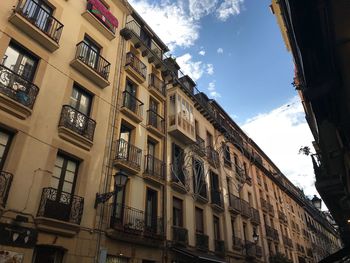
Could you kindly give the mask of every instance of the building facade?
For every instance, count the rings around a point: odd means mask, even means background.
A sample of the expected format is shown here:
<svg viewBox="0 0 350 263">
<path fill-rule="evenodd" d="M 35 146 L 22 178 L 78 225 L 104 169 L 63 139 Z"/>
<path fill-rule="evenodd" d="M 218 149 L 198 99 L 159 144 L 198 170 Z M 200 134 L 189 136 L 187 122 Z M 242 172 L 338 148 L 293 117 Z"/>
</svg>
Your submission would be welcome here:
<svg viewBox="0 0 350 263">
<path fill-rule="evenodd" d="M 278 253 L 284 254 L 294 262 L 316 262 L 339 247 L 338 234 L 323 216 L 302 193 L 282 173 L 252 139 L 246 135 L 217 102 L 198 90 L 194 81 L 182 72 L 175 58 L 164 56 L 169 49 L 135 10 L 124 0 L 61 1 L 12 0 L 0 4 L 0 51 L 2 56 L 0 78 L 0 259 L 9 260 L 15 258 L 20 262 L 70 262 L 146 263 L 159 262 L 269 262 L 269 257 Z M 123 184 L 117 178 L 127 178 Z"/>
</svg>

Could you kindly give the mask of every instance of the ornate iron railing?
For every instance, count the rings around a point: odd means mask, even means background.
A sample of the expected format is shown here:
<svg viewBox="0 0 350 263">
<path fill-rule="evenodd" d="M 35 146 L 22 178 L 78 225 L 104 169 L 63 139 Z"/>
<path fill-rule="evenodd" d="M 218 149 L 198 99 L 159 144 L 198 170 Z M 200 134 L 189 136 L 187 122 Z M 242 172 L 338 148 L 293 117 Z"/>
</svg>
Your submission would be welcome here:
<svg viewBox="0 0 350 263">
<path fill-rule="evenodd" d="M 242 241 L 243 240 L 237 237 L 233 236 L 232 238 L 233 242 L 233 249 L 236 250 L 242 250 L 242 245 L 243 245 Z"/>
<path fill-rule="evenodd" d="M 245 243 L 246 255 L 251 257 L 255 257 L 257 253 L 256 252 L 256 244 L 253 242 L 249 241 L 245 241 Z"/>
<path fill-rule="evenodd" d="M 132 20 L 126 23 L 126 28 L 134 32 L 134 34 L 138 36 L 143 42 L 154 54 L 158 56 L 158 58 L 162 59 L 163 53 L 161 48 L 156 44 L 154 40 L 147 37 L 147 33 L 144 33 L 144 31 L 142 27 L 134 20 Z"/>
<path fill-rule="evenodd" d="M 218 207 L 223 207 L 222 192 L 217 189 L 211 189 L 211 203 L 220 206 Z"/>
<path fill-rule="evenodd" d="M 18 74 L 3 65 L 0 65 L 0 93 L 3 94 L 19 103 L 31 109 L 32 109 L 39 91 L 39 88 L 35 85 Z"/>
<path fill-rule="evenodd" d="M 241 200 L 240 198 L 232 194 L 229 194 L 229 201 L 231 209 L 232 209 L 238 213 L 240 213 L 242 211 Z"/>
<path fill-rule="evenodd" d="M 138 99 L 133 95 L 129 92 L 125 90 L 123 93 L 123 100 L 122 107 L 124 107 L 128 109 L 134 113 L 139 117 L 142 118 L 143 116 L 143 102 Z"/>
<path fill-rule="evenodd" d="M 142 150 L 123 139 L 119 139 L 118 141 L 117 139 L 117 147 L 115 160 L 121 160 L 126 162 L 130 165 L 138 169 L 140 169 L 141 165 L 142 154 Z"/>
<path fill-rule="evenodd" d="M 155 177 L 159 179 L 164 180 L 164 162 L 163 162 L 160 160 L 151 155 L 146 155 L 145 158 L 145 173 L 149 176 Z"/>
<path fill-rule="evenodd" d="M 0 171 L 0 206 L 5 207 L 7 200 L 9 192 L 13 178 L 13 175 L 10 173 L 4 171 Z"/>
<path fill-rule="evenodd" d="M 220 165 L 220 161 L 218 152 L 211 146 L 207 146 L 207 156 L 208 160 L 213 166 L 218 167 Z"/>
<path fill-rule="evenodd" d="M 256 209 L 252 207 L 251 208 L 251 213 L 252 217 L 251 218 L 251 222 L 256 224 L 260 224 L 260 220 L 259 211 Z"/>
<path fill-rule="evenodd" d="M 126 62 L 125 66 L 129 66 L 135 70 L 138 74 L 139 73 L 145 80 L 147 72 L 147 68 L 145 64 L 131 52 L 128 52 L 126 55 Z"/>
<path fill-rule="evenodd" d="M 39 217 L 46 217 L 68 222 L 79 225 L 81 221 L 83 213 L 84 203 L 84 198 L 79 196 L 78 196 L 49 187 L 47 188 L 43 188 L 42 194 L 37 215 Z"/>
<path fill-rule="evenodd" d="M 165 132 L 165 122 L 163 117 L 162 117 L 154 111 L 152 110 L 148 110 L 147 113 L 147 125 L 149 125 L 153 127 L 159 131 L 160 132 L 164 134 Z"/>
<path fill-rule="evenodd" d="M 215 248 L 215 253 L 222 255 L 226 254 L 225 253 L 225 244 L 223 240 L 214 240 Z"/>
<path fill-rule="evenodd" d="M 153 87 L 160 93 L 164 96 L 166 96 L 166 92 L 165 85 L 164 81 L 163 81 L 156 76 L 156 75 L 152 73 L 150 74 L 149 75 L 149 86 L 151 86 Z"/>
<path fill-rule="evenodd" d="M 185 228 L 180 227 L 176 226 L 172 226 L 173 234 L 172 239 L 173 237 L 173 242 L 180 245 L 186 246 L 188 242 L 188 230 Z"/>
<path fill-rule="evenodd" d="M 243 216 L 248 217 L 248 218 L 252 216 L 251 213 L 251 209 L 250 204 L 246 201 L 241 199 L 242 213 Z"/>
<path fill-rule="evenodd" d="M 59 124 L 58 126 L 67 128 L 91 141 L 93 141 L 95 128 L 96 126 L 96 122 L 84 114 L 78 111 L 69 105 L 64 105 L 62 108 Z"/>
<path fill-rule="evenodd" d="M 59 22 L 56 18 L 53 17 L 51 13 L 41 7 L 36 1 L 30 0 L 19 0 L 15 11 L 25 18 L 26 20 L 32 24 L 43 33 L 57 43 L 59 42 L 63 29 L 63 24 Z"/>
<path fill-rule="evenodd" d="M 196 248 L 204 251 L 207 251 L 209 246 L 209 236 L 202 233 L 198 233 L 197 231 L 196 236 Z"/>
<path fill-rule="evenodd" d="M 89 45 L 83 41 L 82 41 L 76 45 L 77 48 L 75 58 L 79 60 L 90 68 L 103 78 L 107 80 L 108 80 L 110 69 L 110 63 L 97 52 Z"/>
</svg>

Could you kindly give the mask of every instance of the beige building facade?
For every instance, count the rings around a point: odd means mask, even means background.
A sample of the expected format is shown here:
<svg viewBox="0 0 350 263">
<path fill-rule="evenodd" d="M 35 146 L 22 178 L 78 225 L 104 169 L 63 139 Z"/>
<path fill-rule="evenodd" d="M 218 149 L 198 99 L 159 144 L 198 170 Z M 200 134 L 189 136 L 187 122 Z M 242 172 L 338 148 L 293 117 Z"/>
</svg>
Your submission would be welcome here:
<svg viewBox="0 0 350 263">
<path fill-rule="evenodd" d="M 300 190 L 293 185 L 254 142 L 243 132 L 218 103 L 197 90 L 195 81 L 181 72 L 175 58 L 164 56 L 168 48 L 139 15 L 125 0 L 91 0 L 87 1 L 63 0 L 36 1 L 32 0 L 11 0 L 0 4 L 0 52 L 2 56 L 0 71 L 0 250 L 5 257 L 22 259 L 23 263 L 60 262 L 141 263 L 166 262 L 268 262 L 271 255 L 282 253 L 294 262 L 315 262 L 324 257 L 325 248 L 339 248 L 339 237 L 331 226 Z M 117 184 L 122 175 L 128 177 L 124 184 Z"/>
</svg>

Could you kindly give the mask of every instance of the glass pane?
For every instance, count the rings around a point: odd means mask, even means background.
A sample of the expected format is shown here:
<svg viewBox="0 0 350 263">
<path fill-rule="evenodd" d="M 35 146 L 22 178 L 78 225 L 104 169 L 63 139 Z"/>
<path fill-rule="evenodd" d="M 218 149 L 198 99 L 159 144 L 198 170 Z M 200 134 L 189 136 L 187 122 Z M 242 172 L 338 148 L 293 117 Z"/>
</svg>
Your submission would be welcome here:
<svg viewBox="0 0 350 263">
<path fill-rule="evenodd" d="M 90 106 L 91 102 L 91 98 L 89 96 L 82 94 L 81 97 L 79 111 L 86 115 L 89 115 Z"/>
<path fill-rule="evenodd" d="M 70 100 L 70 106 L 74 107 L 73 108 L 77 109 L 78 100 L 79 96 L 79 94 L 78 90 L 74 87 L 73 88 Z"/>
<path fill-rule="evenodd" d="M 72 189 L 73 185 L 72 183 L 68 182 L 65 181 L 63 185 L 62 191 L 68 193 L 72 193 Z"/>
<path fill-rule="evenodd" d="M 62 168 L 55 166 L 54 169 L 53 173 L 53 177 L 60 178 L 61 174 Z"/>
<path fill-rule="evenodd" d="M 76 162 L 68 160 L 67 163 L 67 171 L 75 172 L 76 170 L 76 166 L 77 166 Z"/>
<path fill-rule="evenodd" d="M 55 166 L 62 168 L 64 159 L 63 158 L 62 156 L 57 156 L 55 164 Z"/>
<path fill-rule="evenodd" d="M 57 189 L 58 189 L 59 181 L 59 179 L 55 177 L 51 177 L 51 183 L 50 184 L 52 188 Z"/>
<path fill-rule="evenodd" d="M 17 62 L 19 56 L 19 52 L 10 46 L 6 50 L 3 62 L 3 65 L 8 68 L 12 70 L 13 70 Z"/>
<path fill-rule="evenodd" d="M 73 183 L 74 181 L 75 174 L 74 172 L 66 171 L 65 176 L 65 181 Z"/>
</svg>

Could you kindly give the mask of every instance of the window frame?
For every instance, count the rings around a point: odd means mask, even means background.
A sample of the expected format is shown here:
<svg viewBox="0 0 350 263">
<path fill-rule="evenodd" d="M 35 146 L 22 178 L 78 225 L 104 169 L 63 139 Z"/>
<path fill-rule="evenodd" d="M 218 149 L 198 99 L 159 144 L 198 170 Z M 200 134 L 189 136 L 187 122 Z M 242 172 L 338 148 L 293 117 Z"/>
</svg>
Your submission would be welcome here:
<svg viewBox="0 0 350 263">
<path fill-rule="evenodd" d="M 10 130 L 4 129 L 4 128 L 0 126 L 0 132 L 2 132 L 8 135 L 9 136 L 5 146 L 3 154 L 1 158 L 0 165 L 0 172 L 3 169 L 8 156 L 9 150 L 11 146 L 13 140 L 14 134 L 15 133 L 8 131 Z"/>
</svg>

